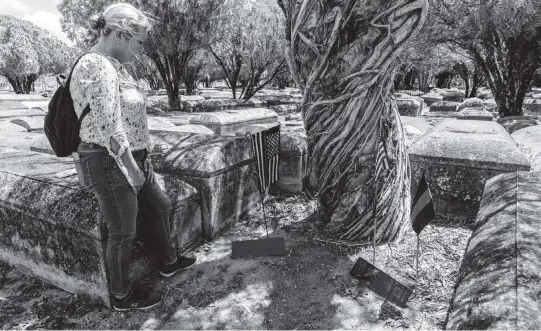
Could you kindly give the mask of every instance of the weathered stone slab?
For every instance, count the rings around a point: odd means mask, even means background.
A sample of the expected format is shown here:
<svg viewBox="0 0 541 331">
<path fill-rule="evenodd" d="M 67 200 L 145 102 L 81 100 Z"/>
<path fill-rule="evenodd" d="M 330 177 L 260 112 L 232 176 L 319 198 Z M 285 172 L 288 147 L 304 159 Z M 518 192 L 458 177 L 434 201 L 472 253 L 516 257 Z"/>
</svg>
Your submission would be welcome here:
<svg viewBox="0 0 541 331">
<path fill-rule="evenodd" d="M 14 118 L 30 116 L 44 116 L 45 114 L 42 110 L 36 109 L 0 109 L 0 119 Z"/>
<path fill-rule="evenodd" d="M 2 93 L 1 95 L 0 93 L 0 101 L 20 101 L 18 102 L 27 101 L 41 101 L 46 100 L 48 99 L 40 95 L 34 94 L 18 94 L 10 93 L 6 94 Z"/>
<path fill-rule="evenodd" d="M 44 120 L 45 116 L 33 116 L 29 117 L 21 117 L 15 118 L 10 120 L 11 123 L 18 125 L 24 128 L 29 132 L 38 131 L 44 131 Z"/>
<path fill-rule="evenodd" d="M 303 132 L 289 132 L 285 131 L 281 135 L 280 159 L 279 170 L 279 180 L 276 184 L 280 189 L 291 192 L 301 192 L 306 188 L 309 174 L 309 164 L 307 138 L 306 134 Z"/>
<path fill-rule="evenodd" d="M 421 97 L 424 101 L 429 108 L 432 104 L 433 104 L 440 101 L 443 101 L 443 96 L 439 94 L 435 93 L 429 93 L 421 95 Z"/>
<path fill-rule="evenodd" d="M 421 97 L 424 93 L 422 91 L 418 90 L 398 90 L 397 93 L 407 94 L 411 96 Z"/>
<path fill-rule="evenodd" d="M 200 192 L 203 229 L 203 235 L 205 239 L 212 240 L 222 231 L 231 227 L 258 201 L 258 193 L 256 184 L 254 159 L 249 138 L 243 137 L 232 137 L 174 132 L 160 132 L 151 134 L 153 147 L 151 153 L 155 168 L 158 172 L 174 175 L 193 186 Z"/>
<path fill-rule="evenodd" d="M 82 293 L 102 298 L 108 306 L 109 296 L 105 268 L 105 249 L 108 236 L 107 226 L 100 211 L 98 203 L 93 194 L 79 186 L 76 173 L 71 158 L 59 158 L 49 155 L 6 148 L 0 148 L 0 218 L 2 222 L 0 229 L 0 259 L 71 292 Z M 193 187 L 175 178 L 162 178 L 158 175 L 158 182 L 165 189 L 171 200 L 173 208 L 171 219 L 172 237 L 176 237 L 177 249 L 181 252 L 201 239 L 201 225 L 199 205 L 199 195 Z M 134 259 L 130 271 L 132 279 L 138 279 L 147 274 L 153 267 L 151 261 L 156 261 L 144 253 L 149 250 L 136 250 L 140 242 L 134 242 Z M 144 230 L 144 224 L 139 219 L 138 229 Z M 138 239 L 145 236 L 139 230 Z"/>
<path fill-rule="evenodd" d="M 490 90 L 481 90 L 483 91 L 479 91 L 478 96 L 479 98 L 484 100 L 491 99 L 493 98 L 492 94 Z"/>
<path fill-rule="evenodd" d="M 21 126 L 10 122 L 9 120 L 0 120 L 0 135 L 3 133 L 13 133 L 24 132 L 28 132 L 28 130 Z"/>
<path fill-rule="evenodd" d="M 35 101 L 22 101 L 21 103 L 28 108 L 34 108 L 43 110 L 43 109 L 47 110 L 49 105 L 50 99 L 45 99 L 47 100 Z"/>
<path fill-rule="evenodd" d="M 428 131 L 432 126 L 423 118 L 404 116 L 400 117 L 404 130 L 406 142 L 406 146 L 410 146 Z"/>
<path fill-rule="evenodd" d="M 147 119 L 148 127 L 149 131 L 159 130 L 169 128 L 175 127 L 176 126 L 167 119 L 168 118 L 161 117 L 157 117 L 149 116 Z"/>
<path fill-rule="evenodd" d="M 541 99 L 525 98 L 523 104 L 523 109 L 524 113 L 541 113 Z"/>
<path fill-rule="evenodd" d="M 469 98 L 467 99 L 466 99 L 458 105 L 458 109 L 456 110 L 460 111 L 466 108 L 479 108 L 483 109 L 487 106 L 484 100 L 477 98 Z"/>
<path fill-rule="evenodd" d="M 299 104 L 301 100 L 301 97 L 296 96 L 287 94 L 283 95 L 263 95 L 265 94 L 259 95 L 258 93 L 257 98 L 264 102 L 268 106 L 272 106 L 288 104 Z"/>
<path fill-rule="evenodd" d="M 518 130 L 511 135 L 514 140 L 517 144 L 520 149 L 529 160 L 532 165 L 532 171 L 541 171 L 541 125 L 536 125 L 532 126 Z"/>
<path fill-rule="evenodd" d="M 210 129 L 217 134 L 222 135 L 234 135 L 236 131 L 245 126 L 253 124 L 260 124 L 277 122 L 278 116 L 274 111 L 264 108 L 250 108 L 248 109 L 243 109 L 217 112 L 201 114 L 194 117 L 190 120 L 190 124 L 196 124 L 203 125 Z"/>
<path fill-rule="evenodd" d="M 43 134 L 37 139 L 33 140 L 33 141 L 29 148 L 30 151 L 49 154 L 51 155 L 55 155 L 55 154 L 46 136 Z"/>
<path fill-rule="evenodd" d="M 295 104 L 287 104 L 285 105 L 278 105 L 267 107 L 270 109 L 276 112 L 277 114 L 282 115 L 287 115 L 291 113 L 296 113 L 300 111 L 299 106 Z"/>
<path fill-rule="evenodd" d="M 459 273 L 458 285 L 450 309 L 445 329 L 467 330 L 472 329 L 513 329 L 518 330 L 541 329 L 541 245 L 541 226 L 539 222 L 541 215 L 541 173 L 514 172 L 497 176 L 487 181 L 474 227 Z"/>
<path fill-rule="evenodd" d="M 45 137 L 43 132 L 27 132 L 26 130 L 23 132 L 14 132 L 0 131 L 0 147 L 9 147 L 29 151 L 31 146 L 38 140 Z M 25 128 L 21 127 L 23 130 Z"/>
<path fill-rule="evenodd" d="M 436 212 L 438 218 L 449 219 L 460 221 L 470 221 L 475 219 L 485 182 L 496 175 L 512 171 L 530 171 L 530 164 L 503 127 L 495 122 L 451 119 L 438 124 L 418 141 L 408 148 L 412 170 L 412 189 L 416 187 L 424 171 L 433 196 Z"/>
<path fill-rule="evenodd" d="M 451 90 L 447 90 L 443 95 L 443 101 L 460 102 L 464 101 L 465 91 L 460 90 L 456 89 L 449 89 Z"/>
<path fill-rule="evenodd" d="M 459 103 L 458 102 L 448 101 L 440 101 L 433 103 L 430 107 L 430 112 L 456 112 L 458 108 Z"/>
<path fill-rule="evenodd" d="M 513 134 L 514 132 L 527 127 L 538 125 L 536 118 L 532 116 L 508 116 L 506 117 L 502 117 L 495 120 L 504 127 L 508 132 L 508 133 Z"/>
<path fill-rule="evenodd" d="M 456 117 L 458 119 L 473 120 L 490 121 L 494 120 L 492 114 L 483 108 L 463 108 L 463 109 L 459 111 Z"/>
<path fill-rule="evenodd" d="M 403 98 L 399 98 L 401 99 L 396 99 L 395 101 L 397 105 L 400 115 L 405 116 L 409 116 L 416 117 L 420 115 L 421 113 L 423 102 L 416 99 L 410 98 L 407 99 Z"/>
<path fill-rule="evenodd" d="M 194 102 L 183 104 L 183 111 L 188 112 L 215 112 L 243 108 L 256 108 L 265 106 L 265 103 L 258 99 L 254 98 L 249 100 L 229 99 L 206 100 Z"/>
<path fill-rule="evenodd" d="M 155 131 L 161 131 L 180 132 L 188 133 L 205 134 L 209 134 L 214 135 L 215 133 L 210 129 L 202 125 L 192 124 L 186 124 L 182 125 L 169 127 L 163 129 L 157 130 L 152 130 Z"/>
<path fill-rule="evenodd" d="M 485 106 L 488 111 L 493 112 L 497 112 L 497 109 L 498 107 L 496 102 L 495 99 L 486 99 L 485 102 Z"/>
</svg>

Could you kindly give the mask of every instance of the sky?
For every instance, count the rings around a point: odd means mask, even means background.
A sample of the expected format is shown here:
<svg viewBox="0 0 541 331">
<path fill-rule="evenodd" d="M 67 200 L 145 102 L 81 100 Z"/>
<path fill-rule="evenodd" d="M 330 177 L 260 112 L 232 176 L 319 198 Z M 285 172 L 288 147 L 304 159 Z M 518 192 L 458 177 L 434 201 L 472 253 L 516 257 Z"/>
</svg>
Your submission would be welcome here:
<svg viewBox="0 0 541 331">
<path fill-rule="evenodd" d="M 62 32 L 60 22 L 60 14 L 56 6 L 62 1 L 60 0 L 0 0 L 0 13 L 14 16 L 18 18 L 30 21 L 38 26 L 51 32 L 51 34 L 57 37 L 69 45 L 73 45 L 73 42 L 67 38 L 66 34 Z"/>
</svg>

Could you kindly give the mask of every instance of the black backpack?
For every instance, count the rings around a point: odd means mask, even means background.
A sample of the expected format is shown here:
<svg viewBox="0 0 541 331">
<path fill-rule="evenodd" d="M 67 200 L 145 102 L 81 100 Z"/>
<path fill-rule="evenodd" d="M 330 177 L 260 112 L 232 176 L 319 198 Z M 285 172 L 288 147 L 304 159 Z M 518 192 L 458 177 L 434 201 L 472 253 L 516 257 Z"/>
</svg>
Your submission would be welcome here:
<svg viewBox="0 0 541 331">
<path fill-rule="evenodd" d="M 76 151 L 81 140 L 79 136 L 81 123 L 83 119 L 90 111 L 90 107 L 88 104 L 84 109 L 79 119 L 74 109 L 73 102 L 69 88 L 73 71 L 76 65 L 82 57 L 89 53 L 85 53 L 77 59 L 64 85 L 60 85 L 48 105 L 48 111 L 44 120 L 44 130 L 47 137 L 53 150 L 58 157 L 64 157 L 69 156 Z"/>
</svg>

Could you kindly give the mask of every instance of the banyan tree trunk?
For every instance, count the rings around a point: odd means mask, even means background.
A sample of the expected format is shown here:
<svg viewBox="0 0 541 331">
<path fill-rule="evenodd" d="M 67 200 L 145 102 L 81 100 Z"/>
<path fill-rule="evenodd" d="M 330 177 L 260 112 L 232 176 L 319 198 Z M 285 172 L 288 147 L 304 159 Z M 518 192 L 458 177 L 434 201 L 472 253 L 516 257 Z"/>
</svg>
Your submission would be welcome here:
<svg viewBox="0 0 541 331">
<path fill-rule="evenodd" d="M 409 165 L 399 113 L 389 94 L 398 57 L 406 45 L 417 33 L 425 22 L 428 9 L 428 0 L 277 0 L 286 16 L 286 58 L 293 77 L 303 96 L 301 107 L 307 135 L 312 170 L 316 176 L 319 194 L 320 216 L 330 234 L 340 239 L 361 242 L 373 241 L 374 225 L 376 229 L 376 243 L 393 241 L 401 236 L 409 218 L 410 204 L 410 180 Z"/>
</svg>

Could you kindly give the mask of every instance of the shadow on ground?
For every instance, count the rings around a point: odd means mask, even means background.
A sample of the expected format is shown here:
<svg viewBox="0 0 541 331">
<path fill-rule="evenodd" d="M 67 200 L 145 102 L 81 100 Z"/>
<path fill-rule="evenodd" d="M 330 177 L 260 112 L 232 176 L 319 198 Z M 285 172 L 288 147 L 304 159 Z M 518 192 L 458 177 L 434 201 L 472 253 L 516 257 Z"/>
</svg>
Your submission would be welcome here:
<svg viewBox="0 0 541 331">
<path fill-rule="evenodd" d="M 144 284 L 164 293 L 164 301 L 160 306 L 147 311 L 118 313 L 106 308 L 99 302 L 83 296 L 76 296 L 58 289 L 37 279 L 22 274 L 4 265 L 0 265 L 0 325 L 2 329 L 264 329 L 394 329 L 400 328 L 441 329 L 440 321 L 431 319 L 420 307 L 424 304 L 417 299 L 411 301 L 408 308 L 399 309 L 363 287 L 348 274 L 356 258 L 338 245 L 321 243 L 315 240 L 317 231 L 309 216 L 315 208 L 315 203 L 302 197 L 291 203 L 286 200 L 279 210 L 269 212 L 272 223 L 280 225 L 270 236 L 285 236 L 288 254 L 280 257 L 265 257 L 246 259 L 231 259 L 231 241 L 264 237 L 264 228 L 258 220 L 258 211 L 252 214 L 228 234 L 215 241 L 203 245 L 194 252 L 199 261 L 192 269 L 186 270 L 169 279 L 154 278 L 146 280 Z"/>
</svg>

